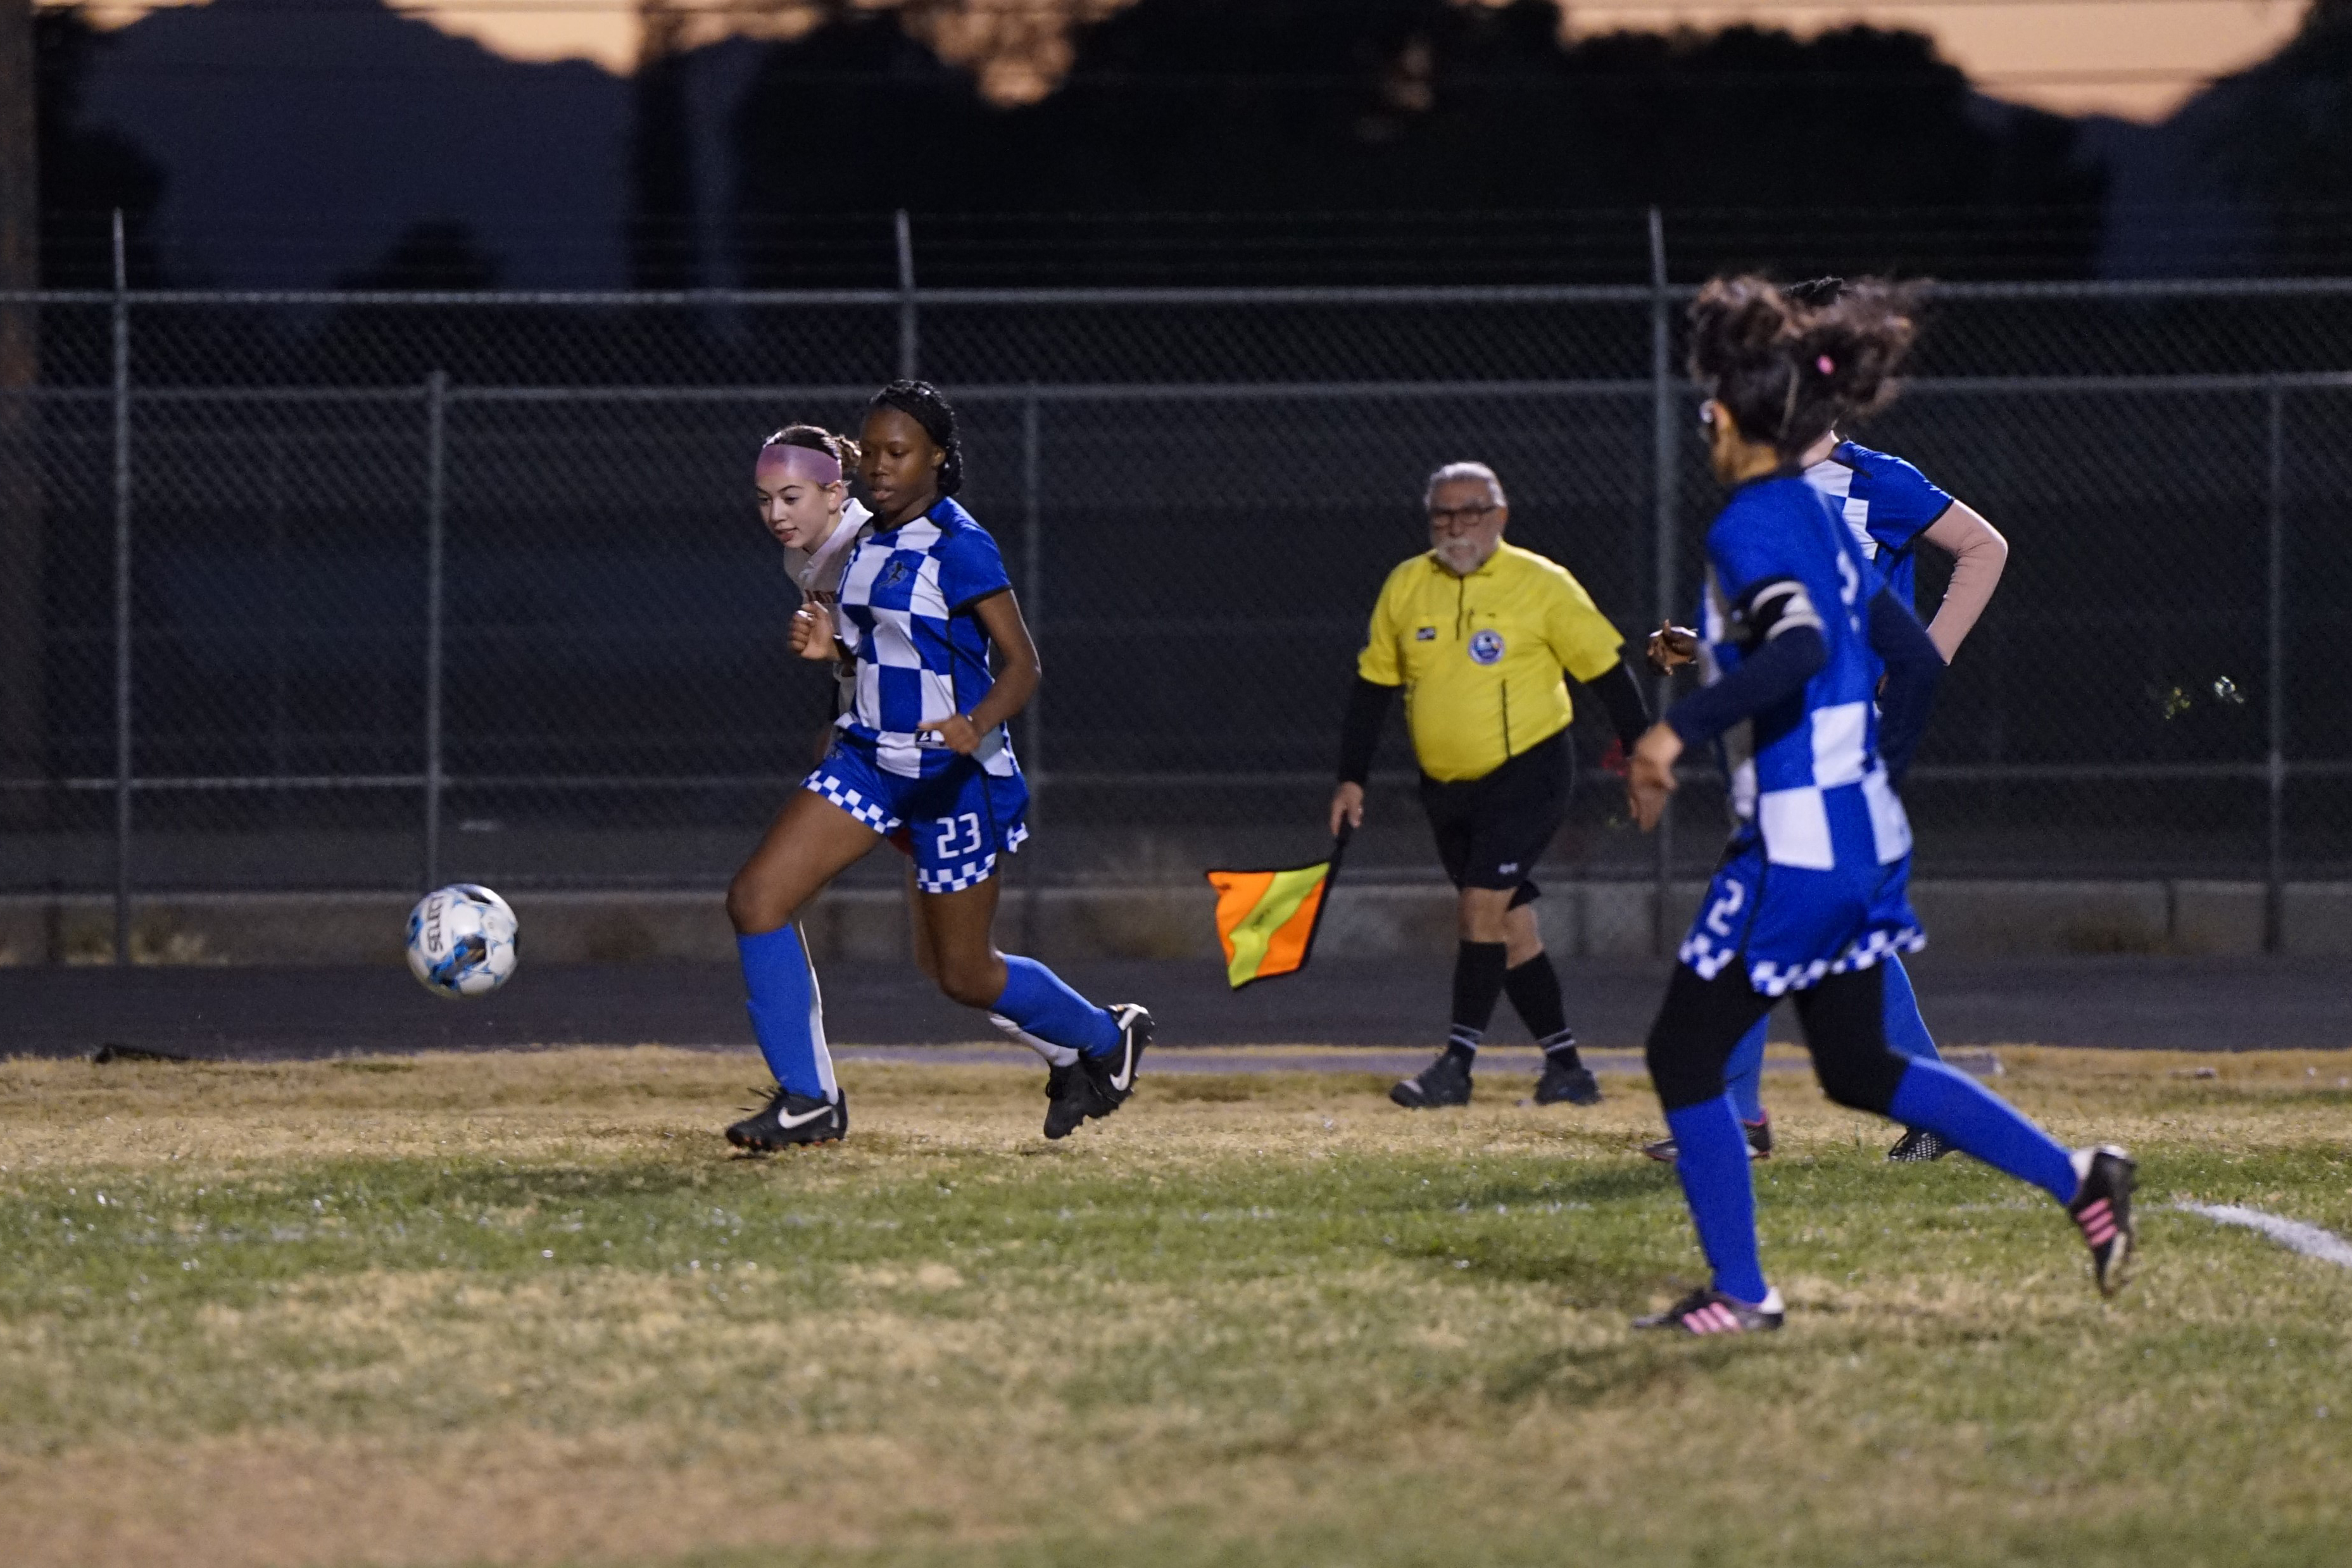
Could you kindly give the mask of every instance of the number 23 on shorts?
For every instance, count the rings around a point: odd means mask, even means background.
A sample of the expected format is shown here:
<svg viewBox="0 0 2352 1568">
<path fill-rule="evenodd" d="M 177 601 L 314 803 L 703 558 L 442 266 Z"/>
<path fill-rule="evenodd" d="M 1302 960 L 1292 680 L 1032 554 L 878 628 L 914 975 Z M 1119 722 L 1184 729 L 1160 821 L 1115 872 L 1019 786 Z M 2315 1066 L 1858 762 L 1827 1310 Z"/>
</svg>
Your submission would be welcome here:
<svg viewBox="0 0 2352 1568">
<path fill-rule="evenodd" d="M 966 812 L 957 816 L 945 816 L 936 820 L 942 831 L 936 843 L 935 852 L 941 858 L 975 853 L 983 846 L 980 816 L 975 812 Z M 964 842 L 959 842 L 959 839 L 969 839 Z"/>
</svg>

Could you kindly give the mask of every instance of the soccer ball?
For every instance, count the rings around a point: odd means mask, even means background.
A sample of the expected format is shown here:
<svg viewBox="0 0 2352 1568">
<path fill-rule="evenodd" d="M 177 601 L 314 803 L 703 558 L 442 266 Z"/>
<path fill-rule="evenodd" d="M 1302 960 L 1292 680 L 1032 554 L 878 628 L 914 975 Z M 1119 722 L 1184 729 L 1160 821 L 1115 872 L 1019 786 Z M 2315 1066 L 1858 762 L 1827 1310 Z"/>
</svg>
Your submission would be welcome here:
<svg viewBox="0 0 2352 1568">
<path fill-rule="evenodd" d="M 485 995 L 500 988 L 512 975 L 518 964 L 518 925 L 513 912 L 499 895 L 482 885 L 461 883 L 446 886 L 425 896 L 410 914 L 407 931 L 407 961 L 412 973 L 429 991 L 450 999 Z"/>
</svg>

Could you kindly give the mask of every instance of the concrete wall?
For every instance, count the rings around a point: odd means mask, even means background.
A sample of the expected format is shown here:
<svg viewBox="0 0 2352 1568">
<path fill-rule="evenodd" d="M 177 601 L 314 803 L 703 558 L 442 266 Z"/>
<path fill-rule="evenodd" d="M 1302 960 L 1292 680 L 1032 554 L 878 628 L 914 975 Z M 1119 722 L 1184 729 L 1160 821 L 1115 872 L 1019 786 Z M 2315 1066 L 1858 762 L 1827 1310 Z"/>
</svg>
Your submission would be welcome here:
<svg viewBox="0 0 2352 1568">
<path fill-rule="evenodd" d="M 2220 882 L 1928 882 L 1914 883 L 1914 899 L 1937 951 L 1973 956 L 2091 953 L 2244 954 L 2262 950 L 2264 893 L 2260 883 Z M 411 895 L 399 894 L 159 894 L 137 904 L 133 949 L 142 963 L 399 963 Z M 1046 957 L 1206 958 L 1214 953 L 1212 893 L 1202 885 L 1010 891 L 998 920 L 1003 944 Z M 526 893 L 514 896 L 526 956 L 544 962 L 730 959 L 735 950 L 719 893 Z M 1318 950 L 1334 956 L 1442 955 L 1454 942 L 1453 894 L 1442 885 L 1343 883 L 1332 894 Z M 1639 883 L 1551 883 L 1540 906 L 1549 944 L 1560 956 L 1641 956 L 1651 951 L 1654 887 Z M 97 896 L 0 898 L 0 964 L 106 961 L 111 932 L 111 904 Z M 908 950 L 903 896 L 897 890 L 829 893 L 804 924 L 817 957 L 899 958 Z M 2284 944 L 2290 954 L 2352 953 L 2352 883 L 2290 883 L 2284 900 Z M 1678 934 L 1693 916 L 1703 884 L 1692 881 L 1671 888 L 1668 928 Z"/>
</svg>

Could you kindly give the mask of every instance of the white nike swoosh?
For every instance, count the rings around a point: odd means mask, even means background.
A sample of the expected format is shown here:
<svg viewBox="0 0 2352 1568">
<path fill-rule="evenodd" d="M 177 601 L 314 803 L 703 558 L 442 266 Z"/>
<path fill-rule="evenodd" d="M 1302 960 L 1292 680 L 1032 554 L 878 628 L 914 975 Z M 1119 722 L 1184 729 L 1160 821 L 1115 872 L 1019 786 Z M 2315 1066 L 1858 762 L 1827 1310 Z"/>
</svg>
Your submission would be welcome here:
<svg viewBox="0 0 2352 1568">
<path fill-rule="evenodd" d="M 796 1116 L 779 1115 L 777 1119 L 780 1127 L 789 1129 L 813 1122 L 831 1114 L 834 1108 L 829 1103 L 814 1111 Z"/>
</svg>

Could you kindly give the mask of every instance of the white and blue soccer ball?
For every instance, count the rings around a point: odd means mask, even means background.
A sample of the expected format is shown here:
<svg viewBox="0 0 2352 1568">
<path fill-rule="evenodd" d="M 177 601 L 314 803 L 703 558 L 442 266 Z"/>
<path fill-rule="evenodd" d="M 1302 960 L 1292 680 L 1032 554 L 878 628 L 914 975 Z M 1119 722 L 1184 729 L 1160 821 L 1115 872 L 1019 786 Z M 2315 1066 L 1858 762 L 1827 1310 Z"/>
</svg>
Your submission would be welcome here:
<svg viewBox="0 0 2352 1568">
<path fill-rule="evenodd" d="M 409 967 L 419 982 L 435 994 L 452 999 L 485 995 L 501 987 L 514 974 L 518 962 L 518 924 L 512 910 L 497 893 L 478 884 L 459 883 L 443 887 L 426 895 L 414 909 L 408 922 L 406 952 Z"/>
</svg>

